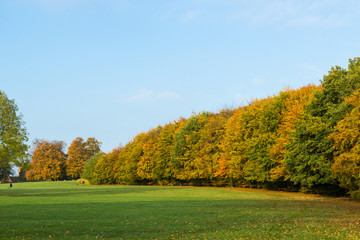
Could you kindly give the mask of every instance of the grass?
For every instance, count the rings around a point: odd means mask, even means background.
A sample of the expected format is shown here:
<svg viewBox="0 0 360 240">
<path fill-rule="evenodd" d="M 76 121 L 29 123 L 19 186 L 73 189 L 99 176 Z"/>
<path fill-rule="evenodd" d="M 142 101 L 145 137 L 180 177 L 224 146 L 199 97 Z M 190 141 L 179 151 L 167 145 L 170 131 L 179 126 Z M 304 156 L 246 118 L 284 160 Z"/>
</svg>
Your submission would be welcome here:
<svg viewBox="0 0 360 240">
<path fill-rule="evenodd" d="M 332 198 L 296 193 L 291 193 L 246 189 L 142 186 L 98 186 L 78 185 L 72 181 L 63 182 L 16 183 L 11 190 L 8 184 L 0 184 L 0 239 L 187 239 L 360 239 L 360 203 L 340 198 Z"/>
</svg>

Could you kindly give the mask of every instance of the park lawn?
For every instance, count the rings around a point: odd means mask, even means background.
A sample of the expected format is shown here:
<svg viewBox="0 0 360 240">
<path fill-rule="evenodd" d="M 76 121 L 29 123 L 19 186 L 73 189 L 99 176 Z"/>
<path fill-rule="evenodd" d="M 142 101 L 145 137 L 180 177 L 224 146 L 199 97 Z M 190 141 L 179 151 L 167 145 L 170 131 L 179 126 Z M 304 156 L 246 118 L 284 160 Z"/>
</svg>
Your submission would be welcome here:
<svg viewBox="0 0 360 240">
<path fill-rule="evenodd" d="M 176 187 L 146 186 L 100 186 L 78 185 L 73 181 L 65 182 L 50 182 L 16 183 L 11 190 L 8 184 L 0 184 L 0 239 L 187 239 L 360 239 L 360 203 L 343 198 L 333 198 L 297 193 L 292 193 L 247 189 L 224 188 Z"/>
</svg>

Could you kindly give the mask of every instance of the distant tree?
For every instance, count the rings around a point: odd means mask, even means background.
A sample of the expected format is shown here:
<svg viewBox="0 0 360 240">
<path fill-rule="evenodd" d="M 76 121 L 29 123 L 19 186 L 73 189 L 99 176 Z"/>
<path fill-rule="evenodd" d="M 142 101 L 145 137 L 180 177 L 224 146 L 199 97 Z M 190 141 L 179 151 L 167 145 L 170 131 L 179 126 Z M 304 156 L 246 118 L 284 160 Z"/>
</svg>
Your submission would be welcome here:
<svg viewBox="0 0 360 240">
<path fill-rule="evenodd" d="M 93 137 L 89 137 L 84 144 L 85 149 L 88 155 L 91 157 L 100 152 L 101 150 L 101 145 L 102 143 Z"/>
<path fill-rule="evenodd" d="M 212 114 L 208 117 L 203 119 L 205 120 L 204 126 L 199 132 L 200 138 L 199 142 L 195 146 L 195 150 L 197 148 L 198 154 L 194 161 L 195 168 L 200 182 L 200 184 L 208 184 L 223 185 L 223 180 L 216 173 L 222 167 L 219 167 L 219 161 L 223 152 L 221 147 L 221 143 L 223 140 L 225 129 L 225 125 L 229 117 L 231 116 L 228 111 L 224 111 L 217 114 Z"/>
<path fill-rule="evenodd" d="M 98 153 L 97 153 L 88 160 L 86 161 L 84 165 L 84 169 L 81 175 L 81 179 L 82 178 L 89 180 L 92 184 L 96 183 L 94 175 L 95 168 L 97 163 L 102 155 L 104 155 L 104 153 L 100 152 Z"/>
<path fill-rule="evenodd" d="M 174 177 L 181 182 L 191 182 L 198 185 L 200 178 L 209 179 L 209 173 L 206 169 L 203 173 L 203 170 L 198 167 L 203 166 L 204 162 L 200 156 L 198 151 L 201 143 L 201 132 L 208 120 L 211 114 L 207 112 L 203 112 L 193 116 L 188 119 L 185 124 L 176 135 L 175 142 L 172 153 L 171 160 L 173 168 Z M 211 163 L 210 166 L 211 169 Z"/>
<path fill-rule="evenodd" d="M 97 153 L 100 152 L 100 145 L 101 143 L 94 138 L 88 138 L 86 142 L 85 143 L 81 137 L 77 137 L 71 144 L 68 149 L 67 156 L 68 154 L 68 158 L 66 162 L 66 170 L 67 176 L 74 179 L 79 178 L 83 170 L 84 165 L 86 161 Z"/>
<path fill-rule="evenodd" d="M 215 177 L 223 179 L 223 181 L 233 186 L 236 182 L 244 180 L 243 167 L 245 161 L 243 157 L 244 149 L 244 136 L 240 133 L 242 133 L 242 126 L 246 122 L 242 120 L 243 112 L 245 111 L 245 107 L 238 107 L 235 111 L 227 121 L 225 127 L 223 139 L 220 144 L 222 151 L 219 159 L 218 160 L 215 173 L 214 172 Z"/>
<path fill-rule="evenodd" d="M 0 180 L 7 179 L 11 172 L 13 165 L 20 166 L 23 161 L 29 156 L 27 155 L 28 145 L 25 143 L 28 139 L 26 129 L 24 123 L 22 119 L 22 115 L 18 113 L 18 106 L 16 105 L 14 100 L 10 100 L 4 92 L 0 90 Z"/>
<path fill-rule="evenodd" d="M 146 134 L 143 132 L 135 136 L 133 140 L 129 142 L 126 146 L 118 150 L 117 149 L 114 151 L 118 151 L 116 163 L 115 163 L 114 167 L 116 183 L 125 184 L 139 184 L 142 179 L 137 173 L 138 169 L 138 163 L 142 157 L 144 152 L 143 151 L 143 144 L 146 138 Z"/>
<path fill-rule="evenodd" d="M 175 138 L 177 133 L 182 127 L 186 121 L 184 118 L 180 118 L 179 120 L 172 123 L 166 124 L 162 129 L 158 137 L 153 158 L 154 162 L 154 166 L 153 171 L 154 180 L 158 183 L 164 185 L 172 184 L 174 177 L 174 167 L 171 160 L 171 155 L 175 142 Z"/>
<path fill-rule="evenodd" d="M 78 136 L 75 140 L 74 139 L 68 149 L 67 153 L 68 157 L 66 163 L 66 175 L 71 178 L 75 179 L 79 177 L 83 169 L 83 167 L 87 159 L 90 157 L 87 152 L 85 148 L 85 145 L 82 138 Z"/>
<path fill-rule="evenodd" d="M 106 154 L 102 154 L 99 158 L 95 166 L 95 168 L 92 175 L 93 182 L 99 184 L 111 184 L 118 183 L 115 178 L 116 176 L 115 165 L 119 160 L 119 155 L 123 149 L 124 148 L 120 147 L 111 151 L 110 153 Z"/>
<path fill-rule="evenodd" d="M 142 147 L 143 153 L 141 156 L 137 165 L 137 173 L 139 177 L 145 179 L 149 181 L 153 181 L 156 180 L 155 170 L 156 166 L 156 162 L 154 157 L 156 152 L 157 146 L 157 144 L 159 140 L 159 136 L 162 131 L 163 128 L 159 126 L 159 127 L 156 128 L 151 130 L 144 134 L 144 138 L 142 143 Z"/>
<path fill-rule="evenodd" d="M 30 160 L 27 160 L 22 163 L 21 164 L 18 168 L 18 178 L 20 182 L 24 182 L 27 180 L 26 177 L 27 170 L 28 172 L 31 168 L 31 164 Z"/>
<path fill-rule="evenodd" d="M 29 180 L 46 180 L 51 179 L 56 180 L 65 178 L 65 164 L 66 156 L 63 150 L 64 146 L 64 142 L 60 141 L 49 142 L 42 140 L 36 140 L 33 145 L 35 149 L 32 156 L 31 163 L 31 169 L 26 174 L 26 178 Z"/>
</svg>

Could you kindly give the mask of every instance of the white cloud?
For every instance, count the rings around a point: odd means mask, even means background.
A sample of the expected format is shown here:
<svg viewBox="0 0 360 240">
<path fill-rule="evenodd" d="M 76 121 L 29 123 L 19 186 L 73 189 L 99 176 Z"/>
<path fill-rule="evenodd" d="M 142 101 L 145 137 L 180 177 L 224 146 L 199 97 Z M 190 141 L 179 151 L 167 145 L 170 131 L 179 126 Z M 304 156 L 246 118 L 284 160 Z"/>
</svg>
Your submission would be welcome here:
<svg viewBox="0 0 360 240">
<path fill-rule="evenodd" d="M 146 89 L 139 89 L 137 92 L 130 96 L 124 99 L 123 98 L 124 102 L 132 103 L 137 102 L 159 101 L 168 100 L 182 100 L 182 98 L 179 94 L 171 92 L 166 91 L 164 92 L 157 92 L 152 90 Z"/>
</svg>

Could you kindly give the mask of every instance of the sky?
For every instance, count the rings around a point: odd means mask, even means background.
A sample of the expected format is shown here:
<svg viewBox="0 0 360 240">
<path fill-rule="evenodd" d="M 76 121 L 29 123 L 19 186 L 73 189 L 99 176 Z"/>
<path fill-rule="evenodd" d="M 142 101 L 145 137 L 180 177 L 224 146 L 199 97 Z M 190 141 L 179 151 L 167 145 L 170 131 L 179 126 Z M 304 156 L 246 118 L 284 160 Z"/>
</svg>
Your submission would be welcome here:
<svg viewBox="0 0 360 240">
<path fill-rule="evenodd" d="M 354 0 L 160 0 L 153 1 L 126 0 L 0 0 L 0 89 L 17 103 L 29 135 L 29 145 L 34 139 L 63 140 L 68 147 L 76 137 L 94 137 L 102 142 L 102 151 L 107 152 L 128 142 L 139 133 L 202 111 L 216 112 L 223 108 L 247 105 L 253 99 L 276 95 L 286 87 L 297 88 L 310 84 L 320 84 L 320 80 L 335 65 L 347 68 L 348 60 L 360 56 L 360 1 Z"/>
</svg>

